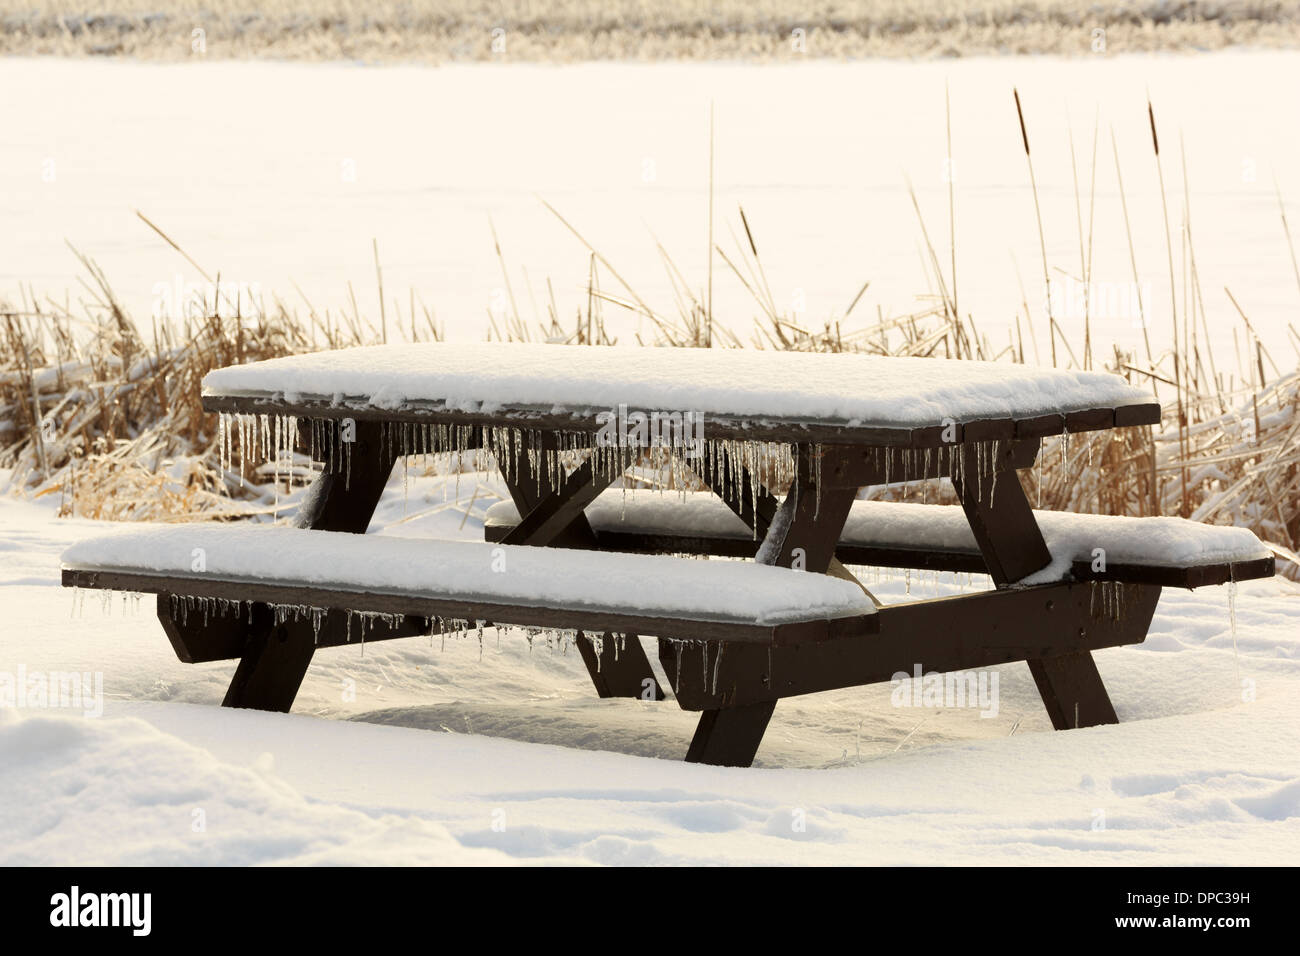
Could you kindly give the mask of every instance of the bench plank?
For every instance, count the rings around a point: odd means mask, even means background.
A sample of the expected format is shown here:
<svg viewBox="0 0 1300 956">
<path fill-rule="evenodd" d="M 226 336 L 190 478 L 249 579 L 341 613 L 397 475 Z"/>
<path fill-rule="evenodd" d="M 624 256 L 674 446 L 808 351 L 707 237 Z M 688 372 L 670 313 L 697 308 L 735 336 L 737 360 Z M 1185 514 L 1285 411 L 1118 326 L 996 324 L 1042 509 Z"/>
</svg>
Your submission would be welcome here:
<svg viewBox="0 0 1300 956">
<path fill-rule="evenodd" d="M 1205 525 L 1178 518 L 1134 518 L 1033 511 L 1054 559 L 1049 575 L 1059 580 L 1122 581 L 1192 588 L 1273 576 L 1275 558 L 1247 529 Z M 712 554 L 752 558 L 758 546 L 750 530 L 733 516 L 724 504 L 705 493 L 639 492 L 626 495 L 617 489 L 600 496 L 586 511 L 602 550 L 648 553 Z M 985 573 L 986 566 L 961 507 L 878 501 L 855 501 L 835 552 L 841 560 L 851 565 Z M 516 518 L 507 502 L 490 507 L 484 529 L 487 540 L 499 540 Z M 1177 538 L 1185 539 L 1188 545 L 1169 559 L 1155 546 Z M 1106 564 L 1095 568 L 1094 547 L 1106 548 Z M 998 482 L 1010 480 L 1011 473 L 1003 473 Z"/>
<path fill-rule="evenodd" d="M 169 526 L 134 530 L 80 543 L 64 553 L 64 583 L 73 586 L 169 593 L 287 605 L 410 614 L 447 620 L 480 620 L 530 627 L 654 634 L 701 640 L 771 641 L 819 639 L 838 629 L 866 633 L 870 626 L 853 622 L 874 613 L 874 606 L 856 585 L 823 576 L 743 563 L 475 543 L 335 534 L 283 527 Z M 205 563 L 200 571 L 192 567 L 197 553 Z"/>
</svg>

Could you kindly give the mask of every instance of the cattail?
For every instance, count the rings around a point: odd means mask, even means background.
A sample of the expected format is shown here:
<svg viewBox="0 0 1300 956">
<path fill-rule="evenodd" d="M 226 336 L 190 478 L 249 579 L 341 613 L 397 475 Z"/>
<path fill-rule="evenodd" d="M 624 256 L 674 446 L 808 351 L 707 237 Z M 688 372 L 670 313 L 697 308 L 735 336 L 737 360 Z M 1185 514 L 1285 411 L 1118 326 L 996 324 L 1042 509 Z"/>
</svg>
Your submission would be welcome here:
<svg viewBox="0 0 1300 956">
<path fill-rule="evenodd" d="M 1052 302 L 1050 278 L 1041 210 L 1025 121 L 1017 88 L 1012 88 L 1031 184 L 1038 230 L 1043 271 L 1044 289 L 1051 347 L 1051 355 L 1053 367 L 1057 366 L 1056 339 L 1056 323 L 1052 310 Z"/>
</svg>

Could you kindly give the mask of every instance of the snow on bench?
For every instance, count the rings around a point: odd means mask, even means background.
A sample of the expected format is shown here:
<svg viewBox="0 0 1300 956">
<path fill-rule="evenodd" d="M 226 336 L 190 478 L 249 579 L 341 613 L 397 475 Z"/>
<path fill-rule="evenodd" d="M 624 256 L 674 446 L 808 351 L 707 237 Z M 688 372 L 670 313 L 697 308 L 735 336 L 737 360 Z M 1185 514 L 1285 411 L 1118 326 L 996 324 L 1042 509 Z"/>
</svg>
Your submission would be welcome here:
<svg viewBox="0 0 1300 956">
<path fill-rule="evenodd" d="M 776 640 L 781 629 L 802 634 L 797 625 L 841 621 L 874 614 L 874 604 L 858 586 L 846 580 L 750 563 L 436 540 L 347 534 L 285 527 L 189 526 L 143 527 L 77 543 L 62 555 L 65 585 L 367 611 L 412 613 L 448 619 L 582 630 L 634 632 L 687 639 Z"/>
<path fill-rule="evenodd" d="M 632 410 L 695 412 L 707 420 L 794 421 L 813 426 L 897 429 L 939 427 L 947 418 L 960 423 L 1010 418 L 1020 420 L 1101 409 L 1141 406 L 1135 425 L 1159 419 L 1151 394 L 1110 373 L 1042 368 L 1017 364 L 835 353 L 778 352 L 754 350 L 563 346 L 522 343 L 422 343 L 356 348 L 290 356 L 212 371 L 202 380 L 206 408 L 219 411 L 248 411 L 248 399 L 308 406 L 340 406 L 392 410 L 420 407 L 471 414 L 499 414 L 512 411 L 583 416 L 623 405 Z"/>
<path fill-rule="evenodd" d="M 1249 529 L 1209 525 L 1173 517 L 1130 517 L 1034 511 L 1053 562 L 1020 583 L 1041 584 L 1079 576 L 1195 586 L 1272 575 L 1272 553 Z M 897 559 L 899 567 L 943 567 L 954 570 L 982 569 L 982 558 L 964 511 L 960 506 L 859 500 L 853 504 L 840 540 L 850 564 Z M 752 531 L 718 497 L 706 492 L 627 492 L 616 489 L 604 492 L 584 512 L 596 533 L 660 538 L 669 547 L 676 538 L 685 553 L 696 550 L 699 538 L 752 543 Z M 485 535 L 492 541 L 502 536 L 520 520 L 514 504 L 508 500 L 491 505 L 485 517 Z M 1104 549 L 1106 573 L 1090 573 L 1096 548 Z M 942 555 L 967 559 L 945 564 Z M 722 553 L 743 553 L 743 548 Z M 1180 574 L 1160 574 L 1163 569 Z"/>
</svg>

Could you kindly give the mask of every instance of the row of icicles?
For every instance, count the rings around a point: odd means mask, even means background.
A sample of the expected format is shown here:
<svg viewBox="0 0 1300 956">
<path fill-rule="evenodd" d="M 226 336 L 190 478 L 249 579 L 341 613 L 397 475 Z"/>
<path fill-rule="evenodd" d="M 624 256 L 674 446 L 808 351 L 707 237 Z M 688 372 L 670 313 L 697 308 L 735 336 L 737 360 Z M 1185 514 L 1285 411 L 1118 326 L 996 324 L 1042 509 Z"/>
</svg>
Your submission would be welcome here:
<svg viewBox="0 0 1300 956">
<path fill-rule="evenodd" d="M 426 468 L 441 458 L 457 477 L 466 469 L 466 455 L 474 455 L 467 470 L 499 471 L 509 484 L 533 483 L 539 496 L 544 486 L 559 487 L 581 466 L 590 465 L 595 476 L 614 481 L 636 466 L 638 482 L 622 482 L 624 497 L 646 483 L 659 492 L 675 491 L 680 495 L 703 488 L 698 472 L 714 475 L 719 486 L 712 490 L 726 500 L 748 501 L 752 514 L 767 490 L 782 494 L 793 485 L 799 468 L 794 446 L 784 442 L 709 439 L 687 450 L 665 446 L 639 447 L 594 444 L 590 431 L 541 431 L 516 427 L 436 423 L 380 422 L 364 453 L 402 461 L 406 478 L 411 458 Z M 277 508 L 280 485 L 295 473 L 290 464 L 301 444 L 325 472 L 342 473 L 350 484 L 358 428 L 365 424 L 351 419 L 309 419 L 305 437 L 297 416 L 236 413 L 219 414 L 218 451 L 222 472 L 233 473 L 236 451 L 241 463 L 259 460 L 272 464 Z M 974 444 L 975 476 L 968 475 L 967 446 L 953 444 L 929 448 L 870 448 L 867 453 L 884 484 L 946 474 L 959 483 L 973 477 L 977 499 L 982 503 L 987 488 L 991 505 L 995 501 L 1003 442 L 993 440 Z M 808 445 L 809 472 L 820 499 L 821 469 L 827 448 L 817 443 Z M 237 471 L 241 488 L 245 483 L 245 467 Z"/>
</svg>

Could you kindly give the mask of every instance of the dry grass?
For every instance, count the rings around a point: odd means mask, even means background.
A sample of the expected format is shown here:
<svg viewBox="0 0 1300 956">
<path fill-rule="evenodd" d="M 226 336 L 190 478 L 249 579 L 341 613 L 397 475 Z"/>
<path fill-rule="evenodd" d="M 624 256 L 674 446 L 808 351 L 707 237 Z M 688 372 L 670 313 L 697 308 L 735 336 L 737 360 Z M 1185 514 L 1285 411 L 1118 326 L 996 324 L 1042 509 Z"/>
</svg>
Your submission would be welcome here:
<svg viewBox="0 0 1300 956">
<path fill-rule="evenodd" d="M 382 335 L 363 315 L 302 315 L 278 303 L 254 322 L 210 308 L 207 316 L 178 330 L 169 325 L 158 326 L 158 344 L 150 344 L 117 304 L 103 275 L 87 261 L 98 295 L 85 302 L 81 314 L 30 299 L 0 314 L 0 466 L 13 469 L 12 483 L 36 496 L 60 495 L 63 514 L 113 520 L 198 520 L 270 509 L 274 497 L 288 490 L 271 479 L 306 481 L 312 475 L 304 457 L 274 465 L 250 447 L 238 471 L 222 467 L 215 421 L 198 407 L 202 375 L 213 368 L 323 348 L 377 343 Z M 1139 382 L 1166 377 L 1164 426 L 1046 440 L 1038 469 L 1025 475 L 1027 493 L 1039 508 L 1116 514 L 1181 514 L 1215 523 L 1246 525 L 1266 539 L 1293 550 L 1300 534 L 1300 368 L 1270 373 L 1261 349 L 1233 390 L 1187 387 L 1181 420 L 1166 386 L 1173 380 L 1158 368 L 1144 369 L 1134 355 L 1113 349 L 1108 361 L 1097 363 Z M 742 212 L 740 249 L 717 249 L 719 258 L 753 292 L 760 314 L 746 336 L 720 323 L 712 324 L 713 346 L 1019 361 L 1021 350 L 1013 343 L 996 351 L 969 318 L 957 319 L 944 289 L 937 302 L 912 313 L 853 320 L 854 301 L 844 313 L 811 327 L 777 310 L 765 292 L 764 268 Z M 682 280 L 675 314 L 663 315 L 622 284 L 617 272 L 594 251 L 586 307 L 569 325 L 562 325 L 550 307 L 550 324 L 530 325 L 513 316 L 494 326 L 488 337 L 505 339 L 609 345 L 606 308 L 638 312 L 650 320 L 653 335 L 642 344 L 700 347 L 710 333 L 705 307 Z M 877 489 L 876 494 L 904 500 L 953 501 L 950 487 L 937 482 Z M 429 340 L 438 336 L 427 322 L 424 329 L 399 315 L 393 338 Z M 669 274 L 681 275 L 668 253 L 661 250 Z"/>
<path fill-rule="evenodd" d="M 829 0 L 803 10 L 783 0 L 680 1 L 656 3 L 645 0 L 377 0 L 277 0 L 272 4 L 241 0 L 183 0 L 165 5 L 147 0 L 0 0 L 0 52 L 11 54 L 118 55 L 176 60 L 194 56 L 437 62 L 467 60 L 566 61 L 600 59 L 792 59 L 801 57 L 952 56 L 985 53 L 1094 53 L 1095 30 L 1104 30 L 1106 52 L 1218 48 L 1239 44 L 1293 46 L 1300 40 L 1300 2 L 1293 0 L 1222 0 L 1212 3 L 1146 0 L 1101 4 L 1047 0 Z M 194 29 L 203 30 L 203 53 L 194 52 Z"/>
<path fill-rule="evenodd" d="M 1300 575 L 1300 339 L 1300 331 L 1287 328 L 1296 358 L 1271 356 L 1229 289 L 1224 290 L 1236 313 L 1213 316 L 1217 329 L 1233 322 L 1234 356 L 1215 356 L 1209 334 L 1211 306 L 1202 294 L 1194 248 L 1189 190 L 1184 188 L 1178 253 L 1187 274 L 1173 276 L 1175 326 L 1170 341 L 1152 342 L 1146 328 L 1143 355 L 1097 345 L 1084 322 L 1082 341 L 1071 341 L 1051 315 L 1035 316 L 1026 304 L 1008 344 L 996 347 L 957 306 L 956 269 L 960 250 L 950 249 L 948 276 L 916 206 L 933 287 L 912 312 L 857 314 L 866 282 L 844 311 L 813 325 L 780 309 L 771 294 L 757 239 L 742 207 L 730 231 L 731 244 L 713 246 L 719 267 L 747 289 L 757 310 L 749 330 L 713 319 L 706 296 L 695 291 L 666 248 L 657 247 L 674 295 L 670 310 L 652 307 L 588 238 L 548 205 L 558 222 L 588 248 L 589 283 L 577 317 L 563 321 L 552 296 L 545 304 L 546 319 L 528 324 L 515 308 L 488 329 L 489 339 L 612 345 L 606 311 L 639 316 L 651 331 L 639 344 L 839 352 L 1020 362 L 1050 339 L 1050 361 L 1063 367 L 1104 368 L 1154 390 L 1165 408 L 1162 426 L 1047 439 L 1037 469 L 1023 476 L 1031 502 L 1048 509 L 1132 515 L 1170 514 L 1250 528 L 1278 548 L 1288 575 Z M 81 259 L 89 280 L 77 311 L 29 292 L 20 303 L 0 307 L 0 467 L 13 469 L 11 483 L 35 495 L 60 495 L 63 513 L 110 519 L 187 520 L 270 509 L 284 479 L 306 481 L 312 474 L 306 457 L 270 463 L 253 448 L 236 473 L 223 465 L 214 418 L 200 411 L 200 380 L 212 368 L 324 348 L 439 338 L 431 316 L 412 299 L 406 311 L 397 302 L 372 325 L 352 300 L 351 312 L 298 314 L 276 299 L 256 304 L 255 317 L 217 290 L 191 323 L 154 325 L 147 337 L 118 303 L 106 278 L 91 260 Z M 937 481 L 874 490 L 875 494 L 921 501 L 951 500 L 951 488 Z M 1091 234 L 1085 244 L 1079 195 L 1082 279 L 1089 277 Z M 1300 272 L 1284 218 L 1290 263 L 1300 297 Z M 1162 161 L 1152 110 L 1152 157 Z M 383 284 L 377 249 L 375 282 Z M 509 288 L 509 269 L 503 257 L 500 264 Z M 1094 186 L 1098 147 L 1092 151 Z"/>
<path fill-rule="evenodd" d="M 172 520 L 235 510 L 231 498 L 263 493 L 256 480 L 261 461 L 250 455 L 244 476 L 220 469 L 214 421 L 200 409 L 200 382 L 211 368 L 327 347 L 344 347 L 374 338 L 349 322 L 311 317 L 305 321 L 280 306 L 253 321 L 237 316 L 221 316 L 214 302 L 204 318 L 180 327 L 170 323 L 157 324 L 147 338 L 115 298 L 106 279 L 91 260 L 82 259 L 91 280 L 79 311 L 30 293 L 18 306 L 0 307 L 0 466 L 14 468 L 12 483 L 37 495 L 59 494 L 64 514 L 115 520 Z"/>
</svg>

